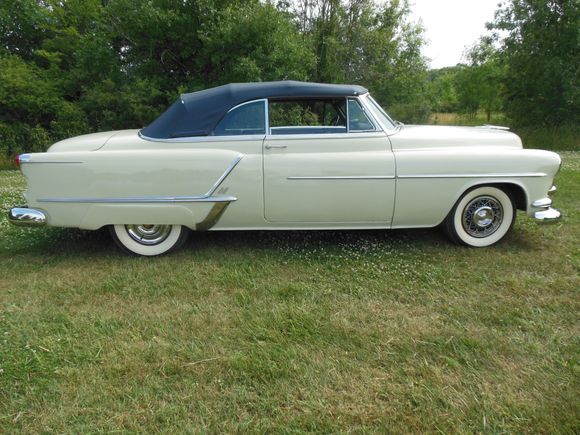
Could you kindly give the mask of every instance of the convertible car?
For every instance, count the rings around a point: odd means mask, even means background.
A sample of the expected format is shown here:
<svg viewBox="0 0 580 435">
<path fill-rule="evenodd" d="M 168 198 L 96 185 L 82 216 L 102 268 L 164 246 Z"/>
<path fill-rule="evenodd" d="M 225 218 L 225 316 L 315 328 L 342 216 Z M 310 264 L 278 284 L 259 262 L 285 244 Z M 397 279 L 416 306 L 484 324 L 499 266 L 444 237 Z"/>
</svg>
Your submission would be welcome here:
<svg viewBox="0 0 580 435">
<path fill-rule="evenodd" d="M 17 159 L 27 180 L 26 205 L 9 210 L 9 220 L 17 225 L 72 227 L 92 230 L 108 226 L 115 241 L 128 252 L 148 256 L 163 254 L 182 245 L 190 230 L 265 230 L 382 229 L 432 227 L 441 225 L 454 242 L 474 247 L 487 247 L 501 240 L 512 227 L 518 208 L 539 221 L 553 221 L 560 217 L 549 196 L 562 161 L 555 152 L 522 149 L 521 138 L 499 126 L 459 127 L 404 125 L 391 119 L 362 86 L 283 81 L 279 82 L 232 84 L 183 95 L 147 128 L 84 135 L 54 143 L 46 153 L 21 154 Z"/>
</svg>

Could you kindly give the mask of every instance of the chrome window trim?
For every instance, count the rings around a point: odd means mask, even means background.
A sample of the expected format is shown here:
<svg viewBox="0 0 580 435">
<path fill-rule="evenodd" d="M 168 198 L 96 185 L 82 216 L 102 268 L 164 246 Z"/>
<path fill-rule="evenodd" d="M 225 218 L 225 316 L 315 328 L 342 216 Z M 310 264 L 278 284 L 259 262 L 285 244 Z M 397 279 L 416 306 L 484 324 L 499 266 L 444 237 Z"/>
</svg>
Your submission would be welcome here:
<svg viewBox="0 0 580 435">
<path fill-rule="evenodd" d="M 347 119 L 348 125 L 348 133 L 357 133 L 372 132 L 381 131 L 382 129 L 374 118 L 373 114 L 364 106 L 361 98 L 357 97 L 347 97 L 347 114 L 350 112 L 348 108 L 348 100 L 352 100 L 358 103 L 361 108 L 363 112 L 374 128 L 373 130 L 359 130 L 351 131 L 349 123 L 350 123 L 350 114 Z M 363 95 L 369 95 L 368 94 Z"/>
<path fill-rule="evenodd" d="M 233 107 L 227 111 L 225 115 L 221 118 L 214 128 L 215 129 L 229 113 L 237 109 L 246 105 L 253 104 L 259 102 L 264 102 L 264 133 L 257 135 L 251 135 L 254 136 L 258 136 L 263 137 L 268 131 L 268 101 L 265 97 L 260 99 L 252 100 L 241 103 Z M 212 130 L 209 136 L 214 137 L 234 137 L 239 136 L 244 137 L 248 137 L 248 135 L 232 135 L 234 136 L 222 135 L 223 136 L 214 135 Z"/>
<path fill-rule="evenodd" d="M 171 203 L 194 202 L 232 202 L 238 199 L 232 196 L 212 196 L 224 180 L 233 170 L 244 156 L 240 153 L 232 160 L 226 169 L 222 174 L 206 193 L 202 195 L 186 196 L 153 196 L 131 197 L 87 198 L 89 197 L 67 198 L 46 198 L 38 199 L 38 202 L 75 203 Z"/>
<path fill-rule="evenodd" d="M 380 137 L 386 137 L 386 133 L 382 131 L 376 131 L 374 132 L 346 133 L 336 133 L 314 134 L 293 134 L 267 135 L 266 138 L 268 141 L 279 140 L 286 140 L 284 141 L 292 140 L 315 139 L 331 139 L 335 140 L 342 139 L 365 138 Z"/>
<path fill-rule="evenodd" d="M 372 97 L 369 92 L 361 96 L 361 100 L 374 116 L 377 121 L 381 127 L 385 132 L 392 133 L 397 132 L 401 127 L 401 125 L 397 124 Z M 377 111 L 380 109 L 383 115 L 391 122 L 391 126 L 387 126 L 382 122 L 378 116 L 376 116 L 375 110 Z"/>
<path fill-rule="evenodd" d="M 265 116 L 265 131 L 266 133 L 250 135 L 224 135 L 218 136 L 211 134 L 204 136 L 190 136 L 174 138 L 167 138 L 163 139 L 150 137 L 143 134 L 141 130 L 138 131 L 138 136 L 145 140 L 153 142 L 178 143 L 203 142 L 235 141 L 248 141 L 263 140 L 268 130 L 268 100 L 264 98 L 252 100 L 241 103 L 228 110 L 218 123 L 222 121 L 224 117 L 232 111 L 242 106 L 262 101 L 264 102 Z"/>
<path fill-rule="evenodd" d="M 346 133 L 349 134 L 350 132 L 350 120 L 349 109 L 348 105 L 349 97 L 345 98 L 345 102 L 346 120 Z"/>
<path fill-rule="evenodd" d="M 361 137 L 383 137 L 386 135 L 386 131 L 377 120 L 373 112 L 369 110 L 361 97 L 370 95 L 367 93 L 361 95 L 344 97 L 346 104 L 346 129 L 346 133 L 300 134 L 274 135 L 271 134 L 272 127 L 268 125 L 266 139 L 271 140 L 280 138 L 286 140 L 294 138 L 295 139 L 331 138 L 334 139 L 344 137 L 344 138 Z M 358 130 L 351 133 L 349 126 L 349 119 L 348 100 L 350 99 L 358 101 L 363 111 L 375 128 L 375 130 Z M 267 111 L 269 113 L 269 102 L 268 100 Z M 309 126 L 295 126 L 297 127 L 304 128 Z M 285 128 L 289 126 L 284 126 L 281 128 Z"/>
<path fill-rule="evenodd" d="M 179 138 L 162 139 L 152 138 L 148 137 L 144 135 L 139 131 L 138 133 L 139 137 L 145 140 L 153 142 L 176 143 L 192 143 L 215 142 L 227 142 L 256 141 L 261 141 L 265 138 L 265 134 L 255 135 L 243 135 L 221 136 L 195 136 Z"/>
</svg>

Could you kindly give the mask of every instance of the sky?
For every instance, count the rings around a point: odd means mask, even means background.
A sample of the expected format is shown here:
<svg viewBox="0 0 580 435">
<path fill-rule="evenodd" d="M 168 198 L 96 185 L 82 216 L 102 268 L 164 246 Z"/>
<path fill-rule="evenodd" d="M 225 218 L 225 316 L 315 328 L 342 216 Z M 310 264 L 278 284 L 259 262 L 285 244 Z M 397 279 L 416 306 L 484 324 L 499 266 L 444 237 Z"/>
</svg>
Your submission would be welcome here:
<svg viewBox="0 0 580 435">
<path fill-rule="evenodd" d="M 492 20 L 499 0 L 410 0 L 412 11 L 410 18 L 414 23 L 421 20 L 424 27 L 427 43 L 423 50 L 423 54 L 431 60 L 430 64 L 431 68 L 438 68 L 455 65 L 461 61 L 465 47 L 470 46 L 478 40 L 479 36 L 485 33 L 485 23 Z"/>
</svg>

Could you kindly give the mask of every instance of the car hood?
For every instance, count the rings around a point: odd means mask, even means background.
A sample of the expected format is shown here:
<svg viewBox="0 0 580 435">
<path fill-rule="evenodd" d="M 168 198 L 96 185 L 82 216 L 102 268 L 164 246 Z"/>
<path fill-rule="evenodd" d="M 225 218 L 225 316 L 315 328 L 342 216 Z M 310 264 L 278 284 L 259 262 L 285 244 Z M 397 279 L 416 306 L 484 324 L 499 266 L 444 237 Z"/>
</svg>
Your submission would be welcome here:
<svg viewBox="0 0 580 435">
<path fill-rule="evenodd" d="M 504 128 L 483 126 L 483 127 L 428 126 L 411 125 L 402 125 L 399 130 L 392 135 L 389 136 L 394 150 L 429 148 L 474 147 L 480 147 L 484 146 L 521 149 L 522 145 L 521 139 L 515 134 L 505 130 Z"/>
<path fill-rule="evenodd" d="M 78 136 L 66 139 L 55 143 L 48 150 L 48 152 L 57 152 L 80 151 L 95 151 L 103 147 L 112 137 L 125 132 L 124 129 L 120 131 L 111 131 L 88 134 Z"/>
</svg>

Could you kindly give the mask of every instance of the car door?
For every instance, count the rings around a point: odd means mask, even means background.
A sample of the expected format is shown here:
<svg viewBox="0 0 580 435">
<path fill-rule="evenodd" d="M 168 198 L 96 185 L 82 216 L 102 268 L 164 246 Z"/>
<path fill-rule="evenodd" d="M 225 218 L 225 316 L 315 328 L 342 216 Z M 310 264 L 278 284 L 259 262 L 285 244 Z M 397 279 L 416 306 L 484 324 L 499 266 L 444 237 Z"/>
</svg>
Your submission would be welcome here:
<svg viewBox="0 0 580 435">
<path fill-rule="evenodd" d="M 367 226 L 385 227 L 390 225 L 392 219 L 395 193 L 395 163 L 389 140 L 357 98 L 341 100 L 306 102 L 308 109 L 294 107 L 303 103 L 295 101 L 269 101 L 270 128 L 263 144 L 265 220 L 276 223 L 329 224 L 348 227 Z M 279 104 L 288 104 L 287 110 L 277 110 Z"/>
</svg>

